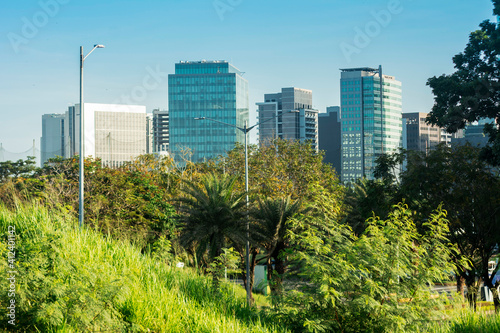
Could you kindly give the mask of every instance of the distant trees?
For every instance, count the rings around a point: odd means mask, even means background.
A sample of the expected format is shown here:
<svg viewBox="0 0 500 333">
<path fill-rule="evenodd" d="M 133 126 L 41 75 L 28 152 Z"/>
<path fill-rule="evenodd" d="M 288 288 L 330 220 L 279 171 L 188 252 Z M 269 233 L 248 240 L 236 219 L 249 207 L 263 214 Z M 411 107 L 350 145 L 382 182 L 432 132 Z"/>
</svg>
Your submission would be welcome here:
<svg viewBox="0 0 500 333">
<path fill-rule="evenodd" d="M 29 156 L 26 160 L 10 161 L 0 162 L 0 183 L 10 178 L 15 178 L 23 176 L 29 176 L 36 170 L 35 163 L 35 157 Z"/>
</svg>

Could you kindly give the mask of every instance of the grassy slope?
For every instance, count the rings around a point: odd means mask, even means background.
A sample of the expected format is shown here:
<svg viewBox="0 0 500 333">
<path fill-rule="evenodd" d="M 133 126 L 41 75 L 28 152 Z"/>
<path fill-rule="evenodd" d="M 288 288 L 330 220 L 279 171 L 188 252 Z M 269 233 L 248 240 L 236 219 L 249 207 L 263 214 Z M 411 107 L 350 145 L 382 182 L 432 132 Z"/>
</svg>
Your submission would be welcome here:
<svg viewBox="0 0 500 333">
<path fill-rule="evenodd" d="M 270 324 L 263 323 L 256 313 L 245 309 L 245 299 L 234 295 L 233 288 L 227 287 L 219 294 L 211 292 L 209 280 L 187 269 L 180 270 L 168 266 L 141 254 L 132 246 L 109 239 L 92 230 L 78 230 L 76 221 L 58 212 L 48 212 L 45 208 L 36 206 L 30 207 L 20 207 L 14 214 L 0 207 L 0 232 L 2 236 L 0 251 L 2 255 L 0 290 L 8 290 L 7 271 L 7 234 L 8 226 L 16 226 L 16 236 L 16 329 L 31 331 L 58 331 L 63 332 L 96 331 L 207 332 L 276 332 L 283 330 Z M 1 306 L 4 310 L 10 299 L 4 291 L 0 297 Z M 2 319 L 0 327 L 9 331 L 15 329 Z"/>
</svg>

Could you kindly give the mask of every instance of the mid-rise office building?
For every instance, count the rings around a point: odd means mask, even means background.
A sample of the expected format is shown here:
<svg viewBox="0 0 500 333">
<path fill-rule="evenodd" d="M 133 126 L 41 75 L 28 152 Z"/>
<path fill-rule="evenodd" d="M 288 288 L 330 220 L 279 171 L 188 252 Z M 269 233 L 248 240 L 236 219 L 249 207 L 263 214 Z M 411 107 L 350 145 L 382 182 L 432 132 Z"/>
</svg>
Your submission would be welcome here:
<svg viewBox="0 0 500 333">
<path fill-rule="evenodd" d="M 153 129 L 154 141 L 153 139 L 154 152 L 169 152 L 169 111 L 165 110 L 155 109 L 153 112 Z"/>
<path fill-rule="evenodd" d="M 441 136 L 442 129 L 434 125 L 430 125 L 426 123 L 426 118 L 429 113 L 415 112 L 410 113 L 403 113 L 403 127 L 405 131 L 406 140 L 403 140 L 403 149 L 425 152 L 436 147 L 439 143 L 444 142 L 445 138 Z"/>
<path fill-rule="evenodd" d="M 226 61 L 182 61 L 175 64 L 175 74 L 170 74 L 168 80 L 169 114 L 169 143 L 170 151 L 178 161 L 182 161 L 184 153 L 188 151 L 191 155 L 190 159 L 194 162 L 201 161 L 221 155 L 234 148 L 236 142 L 244 143 L 244 133 L 233 126 L 244 127 L 249 117 L 248 82 L 242 77 L 243 73 L 238 69 Z M 195 120 L 201 117 L 209 118 L 214 120 Z M 222 123 L 233 125 L 228 126 Z"/>
<path fill-rule="evenodd" d="M 474 146 L 485 147 L 488 143 L 489 139 L 488 135 L 484 133 L 484 128 L 486 124 L 496 124 L 495 119 L 489 118 L 484 118 L 475 122 L 467 124 L 465 128 L 457 136 L 457 133 L 452 134 L 451 144 L 460 144 L 462 145 L 468 143 Z"/>
<path fill-rule="evenodd" d="M 331 164 L 336 171 L 338 175 L 340 175 L 341 169 L 341 131 L 340 110 L 340 106 L 332 106 L 326 108 L 326 113 L 319 113 L 318 124 L 319 148 L 320 150 L 324 151 L 323 162 Z"/>
<path fill-rule="evenodd" d="M 65 139 L 64 135 L 65 121 L 65 115 L 61 114 L 46 114 L 42 116 L 42 125 L 41 150 L 41 165 L 43 166 L 50 158 L 61 157 L 65 157 Z"/>
<path fill-rule="evenodd" d="M 312 91 L 293 87 L 282 88 L 280 93 L 264 94 L 264 102 L 257 103 L 259 119 L 259 141 L 260 145 L 265 144 L 267 140 L 275 138 L 290 139 L 311 142 L 314 148 L 318 150 L 318 110 L 312 109 Z"/>
<path fill-rule="evenodd" d="M 402 146 L 402 97 L 401 82 L 397 81 L 395 77 L 383 74 L 381 65 L 378 69 L 365 67 L 359 68 L 341 69 L 341 116 L 342 154 L 341 181 L 350 182 L 363 177 L 372 179 L 376 158 L 382 154 L 393 152 Z"/>
</svg>

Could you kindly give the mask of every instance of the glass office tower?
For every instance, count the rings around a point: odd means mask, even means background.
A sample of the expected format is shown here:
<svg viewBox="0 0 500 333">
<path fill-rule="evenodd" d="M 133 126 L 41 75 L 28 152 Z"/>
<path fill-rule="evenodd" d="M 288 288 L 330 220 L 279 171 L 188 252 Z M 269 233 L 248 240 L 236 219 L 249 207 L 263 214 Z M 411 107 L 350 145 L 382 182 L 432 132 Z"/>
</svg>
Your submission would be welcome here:
<svg viewBox="0 0 500 333">
<path fill-rule="evenodd" d="M 341 69 L 341 135 L 342 139 L 341 180 L 345 182 L 353 181 L 364 176 L 369 179 L 373 179 L 373 174 L 376 158 L 383 153 L 390 153 L 402 146 L 402 97 L 401 82 L 397 81 L 393 76 L 383 75 L 381 65 L 378 69 L 366 68 Z"/>
<path fill-rule="evenodd" d="M 191 161 L 196 162 L 218 156 L 234 148 L 236 142 L 244 143 L 244 134 L 236 128 L 208 120 L 194 120 L 198 117 L 206 117 L 243 128 L 249 116 L 248 83 L 242 76 L 242 72 L 226 61 L 207 61 L 203 60 L 194 62 L 190 61 L 185 61 L 175 64 L 175 74 L 170 74 L 168 81 L 170 141 L 170 150 L 176 159 L 181 162 L 184 152 L 189 151 Z"/>
</svg>

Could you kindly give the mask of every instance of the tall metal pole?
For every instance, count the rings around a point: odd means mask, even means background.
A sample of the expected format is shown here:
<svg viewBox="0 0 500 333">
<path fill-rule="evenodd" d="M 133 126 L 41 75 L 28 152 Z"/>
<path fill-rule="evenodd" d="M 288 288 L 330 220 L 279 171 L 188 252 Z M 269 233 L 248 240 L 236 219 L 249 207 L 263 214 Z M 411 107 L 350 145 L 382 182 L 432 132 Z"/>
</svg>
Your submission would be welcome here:
<svg viewBox="0 0 500 333">
<path fill-rule="evenodd" d="M 383 88 L 382 65 L 379 65 L 379 69 L 380 91 L 380 102 L 381 122 L 381 154 L 384 154 L 384 150 L 383 135 L 384 131 L 383 122 L 384 119 L 383 114 Z"/>
<path fill-rule="evenodd" d="M 84 131 L 84 113 L 83 90 L 83 67 L 85 59 L 97 48 L 104 48 L 104 45 L 100 44 L 96 44 L 90 52 L 85 56 L 83 54 L 83 46 L 80 47 L 80 131 L 79 135 L 80 141 L 80 148 L 79 156 L 80 154 L 79 165 L 79 225 L 81 229 L 83 227 L 84 217 L 84 163 L 85 147 L 84 142 L 85 138 Z"/>
<path fill-rule="evenodd" d="M 246 232 L 246 253 L 245 257 L 247 282 L 246 285 L 247 301 L 247 305 L 250 306 L 250 270 L 249 259 L 250 255 L 249 234 L 250 234 L 248 210 L 249 209 L 248 182 L 249 182 L 248 175 L 248 132 L 257 126 L 265 122 L 275 119 L 278 115 L 276 113 L 275 116 L 260 122 L 250 127 L 249 128 L 246 120 L 243 128 L 238 126 L 213 119 L 205 117 L 198 117 L 193 119 L 198 120 L 208 120 L 212 121 L 236 128 L 244 133 L 245 137 L 244 145 L 245 143 L 245 181 L 246 203 L 247 209 Z M 293 113 L 298 112 L 297 110 L 291 110 L 286 113 Z"/>
<path fill-rule="evenodd" d="M 80 142 L 79 153 L 79 212 L 79 227 L 82 228 L 84 220 L 84 116 L 83 93 L 83 67 L 84 59 L 83 52 L 83 48 L 81 45 L 80 50 L 80 129 L 79 138 Z"/>
<path fill-rule="evenodd" d="M 246 203 L 247 210 L 246 227 L 246 259 L 245 257 L 246 263 L 246 270 L 247 282 L 246 286 L 247 302 L 248 307 L 250 307 L 250 301 L 251 303 L 250 294 L 250 273 L 249 260 L 250 256 L 249 251 L 250 251 L 249 240 L 249 220 L 248 211 L 249 207 L 248 184 L 248 149 L 247 138 L 248 134 L 247 121 L 245 121 L 244 131 L 245 139 L 245 181 Z"/>
</svg>

